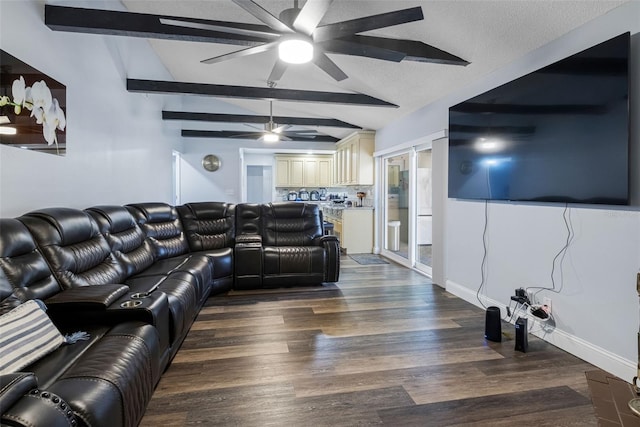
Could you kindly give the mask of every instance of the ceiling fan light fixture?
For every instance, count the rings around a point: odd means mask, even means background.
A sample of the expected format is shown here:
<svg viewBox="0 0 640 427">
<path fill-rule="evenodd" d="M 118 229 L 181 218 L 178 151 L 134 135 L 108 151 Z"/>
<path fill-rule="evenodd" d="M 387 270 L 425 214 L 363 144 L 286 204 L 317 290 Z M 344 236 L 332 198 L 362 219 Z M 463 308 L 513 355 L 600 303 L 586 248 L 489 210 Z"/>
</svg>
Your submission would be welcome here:
<svg viewBox="0 0 640 427">
<path fill-rule="evenodd" d="M 302 37 L 298 36 L 296 37 L 288 38 L 279 43 L 278 50 L 280 60 L 290 64 L 302 64 L 310 62 L 313 58 L 314 50 L 313 44 L 308 40 Z"/>
<path fill-rule="evenodd" d="M 264 142 L 272 143 L 274 142 L 278 142 L 280 139 L 279 135 L 275 133 L 266 133 L 263 138 Z"/>
</svg>

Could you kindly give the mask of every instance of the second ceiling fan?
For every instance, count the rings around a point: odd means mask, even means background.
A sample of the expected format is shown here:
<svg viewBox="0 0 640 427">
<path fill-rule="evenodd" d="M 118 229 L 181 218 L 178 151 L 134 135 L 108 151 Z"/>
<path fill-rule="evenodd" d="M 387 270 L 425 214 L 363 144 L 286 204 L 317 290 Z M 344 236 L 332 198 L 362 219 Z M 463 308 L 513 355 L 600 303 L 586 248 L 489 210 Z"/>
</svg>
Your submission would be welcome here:
<svg viewBox="0 0 640 427">
<path fill-rule="evenodd" d="M 274 121 L 273 110 L 273 101 L 270 101 L 270 105 L 269 120 L 264 125 L 263 129 L 247 124 L 244 125 L 256 129 L 253 131 L 218 131 L 196 130 L 182 130 L 182 136 L 187 137 L 201 137 L 233 139 L 255 139 L 267 142 L 290 141 L 337 142 L 338 138 L 321 134 L 314 130 L 288 130 L 293 126 L 289 124 L 279 125 Z"/>
<path fill-rule="evenodd" d="M 405 59 L 423 62 L 431 62 L 456 65 L 468 65 L 467 61 L 434 47 L 418 41 L 358 35 L 360 33 L 424 19 L 421 7 L 416 7 L 323 25 L 319 24 L 334 0 L 307 0 L 301 9 L 298 0 L 294 0 L 293 8 L 283 10 L 277 18 L 253 0 L 232 0 L 267 26 L 246 25 L 241 27 L 237 23 L 221 22 L 209 23 L 176 17 L 159 19 L 162 24 L 212 31 L 219 33 L 229 33 L 230 39 L 234 36 L 257 38 L 265 42 L 241 50 L 203 60 L 201 62 L 211 64 L 277 49 L 280 55 L 266 81 L 273 82 L 280 80 L 290 63 L 312 62 L 335 80 L 340 81 L 349 77 L 325 53 L 331 53 L 367 57 L 386 61 L 399 62 Z"/>
</svg>

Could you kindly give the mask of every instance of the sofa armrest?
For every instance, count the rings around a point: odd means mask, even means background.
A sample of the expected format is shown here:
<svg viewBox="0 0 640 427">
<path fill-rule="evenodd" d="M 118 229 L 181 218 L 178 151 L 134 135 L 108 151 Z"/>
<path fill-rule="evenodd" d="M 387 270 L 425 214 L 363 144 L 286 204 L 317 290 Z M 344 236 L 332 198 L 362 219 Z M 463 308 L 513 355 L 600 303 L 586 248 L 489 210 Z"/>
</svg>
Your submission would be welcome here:
<svg viewBox="0 0 640 427">
<path fill-rule="evenodd" d="M 320 246 L 324 247 L 326 254 L 326 261 L 324 277 L 324 282 L 336 282 L 339 280 L 340 264 L 340 254 L 341 256 L 339 240 L 335 235 L 325 235 L 314 239 L 314 244 Z"/>
<path fill-rule="evenodd" d="M 127 294 L 108 307 L 105 313 L 105 319 L 110 323 L 121 323 L 131 321 L 140 321 L 154 326 L 158 332 L 160 341 L 160 345 L 162 349 L 170 348 L 171 342 L 175 337 L 171 337 L 170 328 L 170 312 L 168 298 L 166 294 L 158 291 L 148 294 L 139 294 L 141 293 Z"/>
<path fill-rule="evenodd" d="M 19 373 L 4 374 L 0 375 L 0 408 L 4 410 L 10 407 L 31 390 L 37 388 L 37 379 L 33 373 L 23 372 L 17 372 Z"/>
<path fill-rule="evenodd" d="M 319 246 L 323 246 L 332 242 L 337 242 L 339 245 L 339 239 L 334 235 L 324 235 L 322 236 L 316 237 L 313 241 L 314 245 Z"/>
<path fill-rule="evenodd" d="M 62 398 L 50 392 L 38 390 L 36 376 L 32 373 L 23 373 L 6 374 L 0 375 L 0 407 L 2 411 L 1 418 L 3 425 L 36 427 L 74 427 L 78 425 L 72 409 Z"/>
<path fill-rule="evenodd" d="M 65 310 L 104 310 L 129 291 L 129 287 L 121 284 L 106 284 L 104 285 L 86 286 L 65 290 L 44 301 L 47 307 L 53 311 Z"/>
<path fill-rule="evenodd" d="M 262 244 L 262 236 L 257 234 L 244 234 L 236 236 L 235 241 L 236 245 L 241 244 L 239 245 L 246 244 Z"/>
</svg>

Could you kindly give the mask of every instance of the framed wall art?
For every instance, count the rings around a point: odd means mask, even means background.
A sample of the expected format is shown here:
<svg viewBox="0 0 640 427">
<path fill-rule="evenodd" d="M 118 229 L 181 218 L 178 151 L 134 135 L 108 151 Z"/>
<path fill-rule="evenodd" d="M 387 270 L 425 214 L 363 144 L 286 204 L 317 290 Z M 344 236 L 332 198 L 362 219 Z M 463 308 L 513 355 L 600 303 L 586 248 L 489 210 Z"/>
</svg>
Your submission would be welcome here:
<svg viewBox="0 0 640 427">
<path fill-rule="evenodd" d="M 14 147 L 59 155 L 66 155 L 66 86 L 4 51 L 0 49 L 0 143 Z"/>
</svg>

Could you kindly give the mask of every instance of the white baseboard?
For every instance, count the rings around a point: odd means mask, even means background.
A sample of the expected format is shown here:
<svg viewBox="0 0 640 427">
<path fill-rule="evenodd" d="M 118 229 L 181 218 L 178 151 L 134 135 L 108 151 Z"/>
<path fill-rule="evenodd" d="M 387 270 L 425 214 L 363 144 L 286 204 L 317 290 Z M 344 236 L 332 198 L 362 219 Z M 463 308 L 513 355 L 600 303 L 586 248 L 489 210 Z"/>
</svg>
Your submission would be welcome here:
<svg viewBox="0 0 640 427">
<path fill-rule="evenodd" d="M 556 328 L 551 331 L 546 333 L 538 327 L 532 334 L 592 364 L 597 367 L 614 375 L 626 381 L 631 382 L 633 377 L 637 376 L 637 362 L 628 360 L 583 339 Z M 447 279 L 446 290 L 452 294 L 478 307 L 483 308 L 477 298 L 476 291 L 470 289 Z M 482 300 L 486 306 L 496 306 L 500 308 L 503 315 L 506 313 L 506 305 L 481 295 Z M 529 315 L 530 321 L 535 319 Z"/>
</svg>

